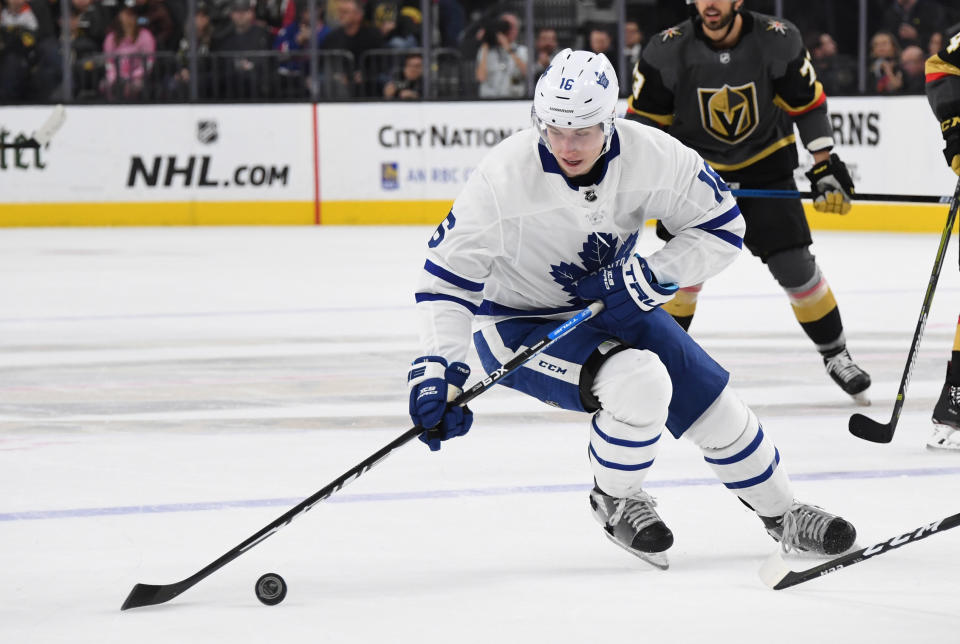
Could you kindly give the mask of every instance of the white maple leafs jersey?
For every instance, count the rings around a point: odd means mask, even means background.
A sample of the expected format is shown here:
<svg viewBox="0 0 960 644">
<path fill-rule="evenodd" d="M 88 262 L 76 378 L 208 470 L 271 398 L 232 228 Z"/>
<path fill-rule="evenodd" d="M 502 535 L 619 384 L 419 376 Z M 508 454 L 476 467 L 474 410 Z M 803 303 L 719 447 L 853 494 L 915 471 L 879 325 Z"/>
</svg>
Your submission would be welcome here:
<svg viewBox="0 0 960 644">
<path fill-rule="evenodd" d="M 519 315 L 565 320 L 587 305 L 576 296 L 576 281 L 633 251 L 647 219 L 660 219 L 674 237 L 646 260 L 660 283 L 674 282 L 682 286 L 700 283 L 732 263 L 741 248 L 745 226 L 737 204 L 721 178 L 692 150 L 658 129 L 617 118 L 610 148 L 599 162 L 606 167 L 595 185 L 578 186 L 568 180 L 533 128 L 520 131 L 493 148 L 470 177 L 448 215 L 428 242 L 427 257 L 416 295 L 423 355 L 438 355 L 450 361 L 465 361 L 473 322 L 480 328 Z"/>
</svg>

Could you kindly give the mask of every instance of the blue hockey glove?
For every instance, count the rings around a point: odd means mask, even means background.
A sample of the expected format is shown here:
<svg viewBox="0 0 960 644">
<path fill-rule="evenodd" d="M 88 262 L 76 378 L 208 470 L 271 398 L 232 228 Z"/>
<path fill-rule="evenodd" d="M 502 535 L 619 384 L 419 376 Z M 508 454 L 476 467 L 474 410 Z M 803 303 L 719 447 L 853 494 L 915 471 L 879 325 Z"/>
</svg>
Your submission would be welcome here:
<svg viewBox="0 0 960 644">
<path fill-rule="evenodd" d="M 811 188 L 814 195 L 813 207 L 818 211 L 839 214 L 847 214 L 851 208 L 851 198 L 855 191 L 853 182 L 846 166 L 834 152 L 828 159 L 814 165 L 806 174 L 811 183 Z"/>
<path fill-rule="evenodd" d="M 409 404 L 409 412 L 414 425 L 427 429 L 418 438 L 429 446 L 432 452 L 440 449 L 442 441 L 455 437 L 465 435 L 469 430 L 473 421 L 473 414 L 468 407 L 448 404 L 460 395 L 464 385 L 470 374 L 469 366 L 461 362 L 454 362 L 448 366 L 446 360 L 437 356 L 425 356 L 415 360 L 408 375 L 408 383 L 410 391 Z"/>
<path fill-rule="evenodd" d="M 579 280 L 576 285 L 578 296 L 587 301 L 602 300 L 605 307 L 604 314 L 620 324 L 628 323 L 637 315 L 638 311 L 649 311 L 670 300 L 678 289 L 678 285 L 670 283 L 662 284 L 657 281 L 644 258 L 634 254 L 625 261 L 621 260 Z"/>
</svg>

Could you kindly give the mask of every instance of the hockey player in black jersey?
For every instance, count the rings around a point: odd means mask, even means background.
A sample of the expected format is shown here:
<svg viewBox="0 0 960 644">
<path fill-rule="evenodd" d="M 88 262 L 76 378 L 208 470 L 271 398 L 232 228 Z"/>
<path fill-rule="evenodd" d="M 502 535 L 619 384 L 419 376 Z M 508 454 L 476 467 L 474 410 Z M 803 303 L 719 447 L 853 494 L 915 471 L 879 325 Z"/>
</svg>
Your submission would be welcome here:
<svg viewBox="0 0 960 644">
<path fill-rule="evenodd" d="M 945 142 L 944 154 L 947 164 L 960 177 L 960 24 L 947 33 L 956 32 L 942 51 L 928 59 L 925 64 L 926 92 L 929 102 L 940 124 L 940 128 Z M 947 366 L 947 374 L 941 393 L 933 412 L 934 432 L 927 444 L 930 449 L 960 450 L 960 319 L 958 322 L 951 358 Z"/>
<path fill-rule="evenodd" d="M 693 18 L 654 35 L 634 69 L 632 94 L 628 102 L 627 118 L 662 128 L 699 153 L 734 188 L 797 190 L 792 174 L 798 165 L 794 125 L 815 163 L 807 175 L 815 195 L 814 206 L 818 211 L 847 214 L 855 188 L 845 165 L 831 150 L 834 142 L 826 110 L 826 98 L 797 28 L 788 21 L 742 9 L 744 0 L 686 0 L 697 9 Z M 798 322 L 821 354 L 828 374 L 847 393 L 863 404 L 870 404 L 866 394 L 872 380 L 849 356 L 838 305 L 809 248 L 812 238 L 800 200 L 770 199 L 742 199 L 739 204 L 747 225 L 744 243 L 764 264 L 786 292 Z M 692 321 L 701 285 L 684 288 L 664 307 L 686 330 Z M 659 225 L 657 234 L 667 239 L 672 232 Z"/>
</svg>

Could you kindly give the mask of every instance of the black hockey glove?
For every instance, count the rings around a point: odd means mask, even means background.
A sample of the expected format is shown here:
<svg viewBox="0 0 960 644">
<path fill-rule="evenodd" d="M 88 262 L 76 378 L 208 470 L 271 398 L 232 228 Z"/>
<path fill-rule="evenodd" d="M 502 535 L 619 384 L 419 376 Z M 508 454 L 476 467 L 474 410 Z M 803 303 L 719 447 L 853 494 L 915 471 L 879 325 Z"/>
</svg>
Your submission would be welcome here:
<svg viewBox="0 0 960 644">
<path fill-rule="evenodd" d="M 960 114 L 945 120 L 940 124 L 945 142 L 944 155 L 947 163 L 956 174 L 960 177 Z"/>
<path fill-rule="evenodd" d="M 841 214 L 847 214 L 851 207 L 851 198 L 855 192 L 853 183 L 846 166 L 834 152 L 828 159 L 814 165 L 806 174 L 811 183 L 811 188 L 814 194 L 814 207 L 817 211 Z"/>
</svg>

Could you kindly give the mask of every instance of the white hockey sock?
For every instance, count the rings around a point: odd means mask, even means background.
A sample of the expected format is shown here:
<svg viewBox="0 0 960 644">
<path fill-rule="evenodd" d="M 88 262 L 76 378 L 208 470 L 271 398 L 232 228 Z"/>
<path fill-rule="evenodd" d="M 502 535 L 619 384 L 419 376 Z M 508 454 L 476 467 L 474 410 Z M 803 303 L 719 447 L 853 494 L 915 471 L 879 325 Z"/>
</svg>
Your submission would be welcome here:
<svg viewBox="0 0 960 644">
<path fill-rule="evenodd" d="M 628 349 L 614 355 L 600 367 L 594 382 L 593 392 L 603 407 L 592 417 L 589 452 L 590 462 L 598 486 L 607 494 L 621 498 L 630 496 L 640 491 L 643 482 L 658 452 L 660 436 L 664 431 L 672 389 L 671 381 L 665 367 L 656 355 L 648 351 Z"/>
<path fill-rule="evenodd" d="M 659 450 L 659 440 L 664 427 L 636 427 L 616 420 L 609 411 L 601 410 L 592 417 L 589 451 L 591 467 L 598 487 L 609 495 L 620 498 L 628 497 L 640 491 L 644 480 Z"/>
<path fill-rule="evenodd" d="M 724 485 L 746 502 L 761 516 L 779 516 L 788 510 L 793 500 L 793 494 L 790 482 L 785 470 L 780 464 L 780 455 L 773 442 L 764 432 L 755 415 L 729 389 L 725 389 L 718 399 L 686 435 L 702 449 L 705 461 Z"/>
</svg>

